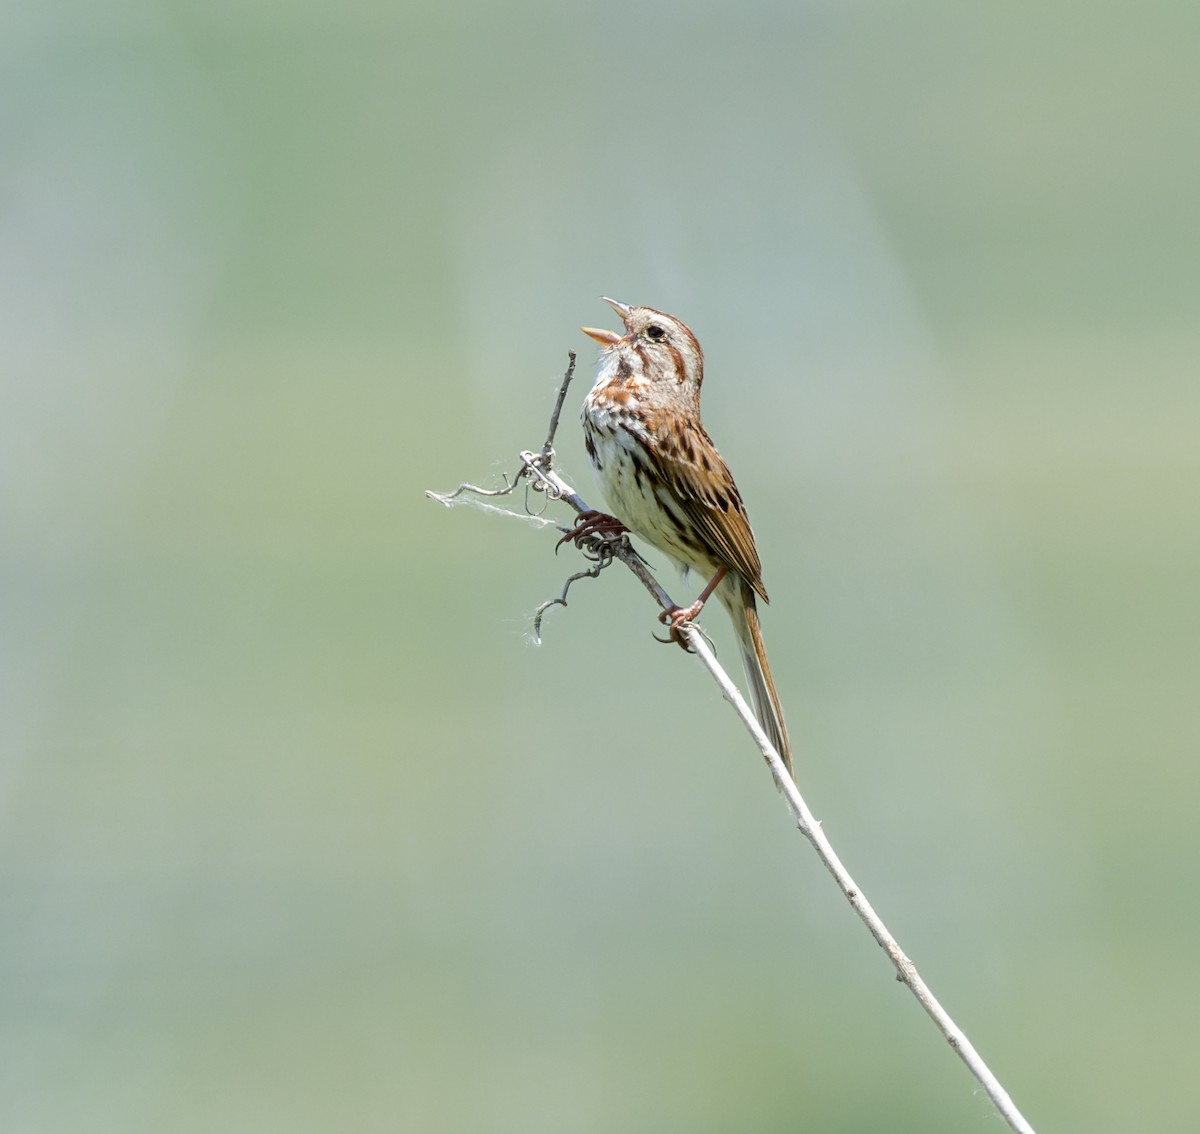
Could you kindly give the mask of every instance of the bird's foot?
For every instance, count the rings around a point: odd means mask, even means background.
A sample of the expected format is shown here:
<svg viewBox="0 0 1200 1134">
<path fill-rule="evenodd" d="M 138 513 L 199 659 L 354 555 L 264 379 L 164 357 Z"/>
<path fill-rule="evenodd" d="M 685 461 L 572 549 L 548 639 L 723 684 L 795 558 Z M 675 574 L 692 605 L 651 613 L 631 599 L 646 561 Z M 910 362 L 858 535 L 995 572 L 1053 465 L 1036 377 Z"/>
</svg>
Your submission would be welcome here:
<svg viewBox="0 0 1200 1134">
<path fill-rule="evenodd" d="M 617 517 L 595 510 L 588 510 L 579 514 L 576 526 L 565 533 L 555 546 L 556 551 L 563 543 L 573 542 L 578 549 L 584 540 L 593 537 L 600 537 L 615 539 L 627 533 L 629 529 Z"/>
<path fill-rule="evenodd" d="M 667 637 L 659 638 L 655 635 L 656 640 L 666 644 L 675 644 L 687 651 L 691 648 L 682 634 L 682 628 L 697 617 L 705 605 L 705 601 L 702 597 L 686 607 L 675 607 L 661 612 L 658 617 L 659 622 L 668 627 Z"/>
<path fill-rule="evenodd" d="M 687 651 L 689 647 L 681 632 L 683 626 L 697 617 L 704 607 L 706 603 L 728 573 L 728 568 L 722 567 L 717 570 L 694 602 L 686 607 L 676 607 L 662 611 L 658 617 L 660 622 L 669 627 L 667 638 L 658 640 L 665 643 L 675 643 Z"/>
</svg>

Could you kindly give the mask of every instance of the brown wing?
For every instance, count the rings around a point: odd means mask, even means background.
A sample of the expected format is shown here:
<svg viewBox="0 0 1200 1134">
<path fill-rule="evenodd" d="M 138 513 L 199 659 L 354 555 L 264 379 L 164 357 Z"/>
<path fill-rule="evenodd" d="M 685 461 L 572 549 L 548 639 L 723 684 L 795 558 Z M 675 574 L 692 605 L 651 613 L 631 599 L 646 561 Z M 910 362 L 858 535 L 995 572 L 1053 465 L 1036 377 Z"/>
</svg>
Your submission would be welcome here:
<svg viewBox="0 0 1200 1134">
<path fill-rule="evenodd" d="M 688 432 L 666 431 L 666 436 L 679 439 L 666 444 L 659 444 L 647 450 L 662 475 L 660 480 L 692 526 L 713 560 L 738 572 L 765 602 L 768 597 L 761 578 L 761 564 L 744 504 L 731 473 L 707 433 L 698 421 L 691 424 Z"/>
</svg>

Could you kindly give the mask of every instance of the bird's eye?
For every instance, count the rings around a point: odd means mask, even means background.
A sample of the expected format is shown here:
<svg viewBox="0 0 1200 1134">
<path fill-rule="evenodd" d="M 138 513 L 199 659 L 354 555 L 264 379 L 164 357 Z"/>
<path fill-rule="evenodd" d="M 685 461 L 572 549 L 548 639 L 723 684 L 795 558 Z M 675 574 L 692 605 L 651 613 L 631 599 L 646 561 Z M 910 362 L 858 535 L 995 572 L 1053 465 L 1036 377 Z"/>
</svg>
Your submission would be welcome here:
<svg viewBox="0 0 1200 1134">
<path fill-rule="evenodd" d="M 652 324 L 647 327 L 646 334 L 651 340 L 660 341 L 666 337 L 666 332 L 662 326 L 656 324 Z"/>
</svg>

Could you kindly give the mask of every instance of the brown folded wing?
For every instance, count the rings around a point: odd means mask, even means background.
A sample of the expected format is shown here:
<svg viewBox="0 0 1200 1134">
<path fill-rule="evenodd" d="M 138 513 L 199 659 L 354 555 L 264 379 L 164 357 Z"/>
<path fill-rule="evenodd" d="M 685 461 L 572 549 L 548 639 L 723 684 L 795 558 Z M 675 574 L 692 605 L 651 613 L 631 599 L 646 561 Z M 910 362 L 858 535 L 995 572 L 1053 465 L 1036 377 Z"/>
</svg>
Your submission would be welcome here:
<svg viewBox="0 0 1200 1134">
<path fill-rule="evenodd" d="M 660 470 L 661 480 L 708 550 L 711 559 L 739 573 L 763 600 L 767 602 L 767 593 L 761 580 L 761 564 L 745 507 L 731 473 L 703 428 L 699 426 L 702 442 L 685 453 L 676 446 L 658 445 L 647 449 L 647 453 Z"/>
</svg>

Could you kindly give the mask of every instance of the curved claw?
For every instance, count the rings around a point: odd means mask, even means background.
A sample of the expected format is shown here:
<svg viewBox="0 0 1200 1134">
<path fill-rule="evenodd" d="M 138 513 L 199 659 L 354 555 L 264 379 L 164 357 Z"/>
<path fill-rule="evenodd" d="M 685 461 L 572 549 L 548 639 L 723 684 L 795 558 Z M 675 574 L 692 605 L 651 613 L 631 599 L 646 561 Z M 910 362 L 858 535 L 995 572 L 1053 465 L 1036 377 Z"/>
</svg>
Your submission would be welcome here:
<svg viewBox="0 0 1200 1134">
<path fill-rule="evenodd" d="M 555 546 L 555 552 L 563 543 L 573 542 L 576 547 L 581 547 L 582 541 L 594 536 L 616 537 L 625 534 L 629 529 L 616 517 L 594 510 L 580 513 L 578 525 L 562 536 Z"/>
<path fill-rule="evenodd" d="M 655 634 L 651 635 L 654 640 L 661 644 L 669 645 L 673 644 L 677 645 L 686 652 L 693 652 L 691 647 L 687 641 L 681 636 L 676 628 L 673 628 L 667 637 L 660 637 Z"/>
</svg>

